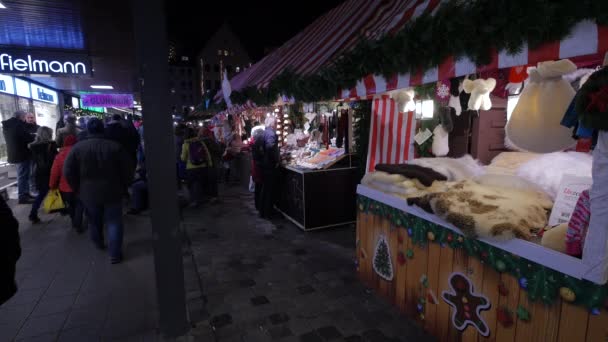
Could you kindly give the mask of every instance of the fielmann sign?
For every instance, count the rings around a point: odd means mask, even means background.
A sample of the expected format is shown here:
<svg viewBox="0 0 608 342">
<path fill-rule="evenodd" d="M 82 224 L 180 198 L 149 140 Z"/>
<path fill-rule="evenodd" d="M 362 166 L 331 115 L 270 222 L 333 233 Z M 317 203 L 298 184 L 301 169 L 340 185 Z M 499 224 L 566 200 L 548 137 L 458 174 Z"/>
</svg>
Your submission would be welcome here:
<svg viewBox="0 0 608 342">
<path fill-rule="evenodd" d="M 90 75 L 91 71 L 91 65 L 89 57 L 84 54 L 47 51 L 7 49 L 0 47 L 0 73 L 46 74 L 61 76 L 81 76 Z"/>
</svg>

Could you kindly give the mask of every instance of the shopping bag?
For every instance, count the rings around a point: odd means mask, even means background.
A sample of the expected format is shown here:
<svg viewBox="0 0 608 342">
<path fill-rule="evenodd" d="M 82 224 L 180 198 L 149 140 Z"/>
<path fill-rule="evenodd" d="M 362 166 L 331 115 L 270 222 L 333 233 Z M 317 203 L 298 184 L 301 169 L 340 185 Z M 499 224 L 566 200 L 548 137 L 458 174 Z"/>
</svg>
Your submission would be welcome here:
<svg viewBox="0 0 608 342">
<path fill-rule="evenodd" d="M 43 208 L 46 213 L 50 213 L 54 211 L 60 210 L 65 208 L 65 206 L 60 193 L 59 190 L 55 189 L 54 190 L 50 190 L 46 196 L 43 202 Z"/>
</svg>

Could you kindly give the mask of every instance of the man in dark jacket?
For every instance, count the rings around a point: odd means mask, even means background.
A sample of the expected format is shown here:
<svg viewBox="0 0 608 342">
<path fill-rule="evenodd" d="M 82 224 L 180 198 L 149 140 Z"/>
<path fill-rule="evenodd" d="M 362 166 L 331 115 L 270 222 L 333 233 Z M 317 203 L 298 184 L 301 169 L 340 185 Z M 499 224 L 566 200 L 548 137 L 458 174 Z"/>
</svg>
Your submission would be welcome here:
<svg viewBox="0 0 608 342">
<path fill-rule="evenodd" d="M 140 144 L 140 138 L 138 133 L 133 124 L 123 119 L 121 115 L 115 114 L 107 125 L 105 131 L 105 136 L 109 139 L 116 141 L 123 147 L 132 158 L 135 166 L 137 151 Z"/>
<path fill-rule="evenodd" d="M 87 124 L 88 135 L 87 139 L 76 144 L 69 153 L 64 164 L 63 172 L 69 184 L 78 195 L 84 205 L 90 224 L 91 239 L 100 250 L 105 248 L 103 234 L 104 220 L 108 230 L 108 238 L 110 254 L 112 263 L 119 263 L 122 259 L 122 244 L 123 234 L 122 211 L 122 198 L 127 188 L 132 182 L 134 166 L 131 159 L 123 148 L 119 144 L 104 137 L 104 129 L 102 121 L 93 117 Z"/>
<path fill-rule="evenodd" d="M 264 147 L 262 167 L 263 179 L 261 198 L 261 207 L 260 216 L 263 218 L 271 218 L 273 213 L 275 186 L 277 172 L 277 168 L 279 164 L 279 155 L 278 138 L 275 131 L 275 122 L 274 118 L 269 118 L 266 123 L 266 128 L 263 135 Z"/>
<path fill-rule="evenodd" d="M 0 230 L 0 306 L 9 299 L 16 293 L 17 289 L 15 281 L 15 266 L 21 254 L 20 241 L 18 229 L 19 225 L 11 210 L 0 195 L 0 222 L 2 222 L 2 227 Z"/>
<path fill-rule="evenodd" d="M 63 141 L 65 137 L 69 135 L 73 135 L 77 137 L 81 130 L 77 127 L 76 122 L 76 117 L 70 115 L 65 118 L 65 122 L 66 122 L 64 127 L 57 130 L 55 139 L 56 143 L 59 148 L 63 147 Z"/>
<path fill-rule="evenodd" d="M 29 133 L 26 121 L 27 112 L 23 111 L 16 111 L 13 118 L 2 122 L 2 126 L 4 137 L 6 141 L 8 156 L 8 162 L 17 165 L 18 179 L 18 186 L 19 204 L 28 204 L 33 202 L 33 197 L 29 195 L 30 188 L 31 158 L 31 154 L 28 148 L 28 144 L 34 140 L 32 135 Z"/>
</svg>

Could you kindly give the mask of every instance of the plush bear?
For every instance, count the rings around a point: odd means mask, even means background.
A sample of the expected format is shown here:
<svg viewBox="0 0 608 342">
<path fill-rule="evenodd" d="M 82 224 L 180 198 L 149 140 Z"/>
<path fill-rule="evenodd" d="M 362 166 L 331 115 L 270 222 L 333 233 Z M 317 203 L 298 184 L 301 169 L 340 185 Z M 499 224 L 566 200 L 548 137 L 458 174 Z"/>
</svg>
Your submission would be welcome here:
<svg viewBox="0 0 608 342">
<path fill-rule="evenodd" d="M 496 79 L 492 78 L 488 78 L 487 80 L 481 79 L 473 80 L 465 79 L 463 83 L 463 88 L 466 93 L 471 94 L 468 104 L 468 110 L 490 110 L 492 106 L 492 103 L 490 98 L 490 94 L 496 86 Z"/>
</svg>

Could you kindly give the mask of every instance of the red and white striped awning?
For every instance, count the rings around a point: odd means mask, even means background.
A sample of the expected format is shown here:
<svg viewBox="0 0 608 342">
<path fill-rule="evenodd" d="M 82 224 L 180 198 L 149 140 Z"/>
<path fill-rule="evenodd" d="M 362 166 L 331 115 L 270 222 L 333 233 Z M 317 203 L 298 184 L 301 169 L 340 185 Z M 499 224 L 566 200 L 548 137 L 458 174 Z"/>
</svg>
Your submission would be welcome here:
<svg viewBox="0 0 608 342">
<path fill-rule="evenodd" d="M 608 27 L 595 25 L 590 19 L 579 23 L 573 27 L 570 35 L 562 41 L 547 43 L 536 49 L 530 51 L 526 45 L 518 55 L 510 55 L 505 52 L 494 51 L 491 64 L 481 67 L 477 66 L 469 59 L 465 57 L 458 60 L 450 57 L 439 66 L 416 74 L 404 74 L 396 75 L 389 79 L 376 75 L 369 75 L 358 82 L 355 88 L 340 91 L 339 98 L 345 100 L 357 100 L 363 98 L 367 98 L 390 91 L 429 83 L 441 80 L 445 80 L 455 77 L 499 69 L 525 65 L 535 65 L 539 62 L 563 59 L 568 58 L 574 61 L 581 60 L 596 59 L 600 63 L 603 59 L 604 55 L 608 50 Z"/>
<path fill-rule="evenodd" d="M 313 74 L 340 54 L 352 50 L 362 37 L 372 40 L 398 31 L 410 21 L 426 13 L 434 13 L 441 1 L 437 0 L 349 0 L 323 15 L 282 46 L 245 71 L 235 76 L 230 82 L 233 92 L 251 86 L 266 87 L 272 79 L 286 69 L 290 69 L 300 75 Z M 358 82 L 356 88 L 338 91 L 337 99 L 357 99 L 383 93 L 389 91 L 484 71 L 515 66 L 530 65 L 543 61 L 605 53 L 608 49 L 608 27 L 598 27 L 593 21 L 583 21 L 574 27 L 570 36 L 560 42 L 548 43 L 537 49 L 531 51 L 525 45 L 520 54 L 514 55 L 496 51 L 491 64 L 479 68 L 468 58 L 455 59 L 450 57 L 442 64 L 434 68 L 413 74 L 395 75 L 389 79 L 376 75 L 370 75 Z M 222 99 L 221 90 L 215 99 Z"/>
</svg>

